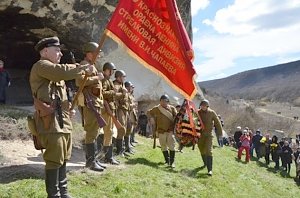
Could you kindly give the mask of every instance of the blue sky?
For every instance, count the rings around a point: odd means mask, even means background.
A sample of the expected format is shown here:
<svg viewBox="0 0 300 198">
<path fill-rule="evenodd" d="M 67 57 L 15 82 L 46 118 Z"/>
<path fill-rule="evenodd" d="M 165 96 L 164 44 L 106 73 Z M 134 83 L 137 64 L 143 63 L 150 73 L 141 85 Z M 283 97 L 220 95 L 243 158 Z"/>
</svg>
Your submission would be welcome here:
<svg viewBox="0 0 300 198">
<path fill-rule="evenodd" d="M 300 0 L 192 0 L 193 41 L 193 45 L 195 53 L 194 65 L 198 76 L 196 81 L 202 81 L 216 79 L 226 77 L 244 71 L 257 68 L 270 66 L 282 63 L 298 60 L 300 59 Z"/>
</svg>

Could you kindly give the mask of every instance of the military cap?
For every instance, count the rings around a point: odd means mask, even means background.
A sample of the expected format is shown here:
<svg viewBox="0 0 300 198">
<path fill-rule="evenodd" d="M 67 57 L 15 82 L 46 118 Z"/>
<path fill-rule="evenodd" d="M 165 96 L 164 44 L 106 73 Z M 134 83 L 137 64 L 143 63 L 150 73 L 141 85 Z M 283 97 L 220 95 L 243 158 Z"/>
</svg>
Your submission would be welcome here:
<svg viewBox="0 0 300 198">
<path fill-rule="evenodd" d="M 125 87 L 133 87 L 134 89 L 134 85 L 129 81 L 127 81 L 124 83 Z"/>
<path fill-rule="evenodd" d="M 111 70 L 116 70 L 116 69 L 115 65 L 111 62 L 106 62 L 103 66 L 103 71 L 108 70 L 106 69 Z"/>
<path fill-rule="evenodd" d="M 93 42 L 89 42 L 85 44 L 84 44 L 82 48 L 84 54 L 85 53 L 92 52 L 96 51 L 96 50 L 99 46 L 97 43 Z"/>
<path fill-rule="evenodd" d="M 126 74 L 124 70 L 117 70 L 115 73 L 115 78 L 120 77 L 126 76 Z"/>
<path fill-rule="evenodd" d="M 35 46 L 35 50 L 39 52 L 43 49 L 47 47 L 56 46 L 60 47 L 58 46 L 60 46 L 59 38 L 55 36 L 56 37 L 49 37 L 41 39 Z"/>
<path fill-rule="evenodd" d="M 166 94 L 165 94 L 161 96 L 160 99 L 160 100 L 164 100 L 168 102 L 169 102 L 169 96 Z"/>
<path fill-rule="evenodd" d="M 209 101 L 205 99 L 200 102 L 200 106 L 204 105 L 209 106 Z"/>
</svg>

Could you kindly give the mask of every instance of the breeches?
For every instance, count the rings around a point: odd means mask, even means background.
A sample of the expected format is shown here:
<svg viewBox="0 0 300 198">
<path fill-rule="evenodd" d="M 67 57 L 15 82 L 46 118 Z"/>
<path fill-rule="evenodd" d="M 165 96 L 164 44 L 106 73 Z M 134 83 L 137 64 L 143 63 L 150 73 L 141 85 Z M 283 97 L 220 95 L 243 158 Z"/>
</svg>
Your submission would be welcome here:
<svg viewBox="0 0 300 198">
<path fill-rule="evenodd" d="M 48 133 L 46 134 L 40 134 L 39 137 L 42 145 L 46 148 L 44 154 L 43 153 L 43 158 L 46 164 L 44 169 L 57 169 L 61 166 L 62 166 L 65 161 L 69 160 L 71 156 L 72 146 L 72 138 L 70 133 Z"/>
<path fill-rule="evenodd" d="M 212 148 L 213 150 L 212 146 L 213 136 L 206 136 L 202 135 L 198 142 L 198 147 L 200 151 L 201 155 L 212 156 Z"/>
<path fill-rule="evenodd" d="M 104 135 L 103 146 L 110 146 L 112 144 L 113 130 L 113 122 L 111 117 L 106 111 L 102 113 L 102 116 L 104 120 L 105 120 L 107 125 L 103 127 Z"/>
<path fill-rule="evenodd" d="M 94 112 L 93 112 L 88 108 L 87 107 L 83 107 L 84 127 L 85 133 L 86 131 L 85 142 L 87 144 L 94 143 L 98 135 L 99 131 L 99 126 L 96 118 Z"/>
<path fill-rule="evenodd" d="M 158 134 L 159 140 L 159 142 L 161 146 L 161 150 L 163 151 L 167 151 L 169 147 L 170 152 L 171 151 L 175 151 L 175 142 L 176 142 L 174 134 L 171 132 L 163 132 L 165 133 L 160 133 Z"/>
<path fill-rule="evenodd" d="M 120 123 L 124 128 L 125 130 L 121 130 L 123 129 L 117 131 L 118 135 L 117 133 L 117 139 L 121 139 L 125 136 L 127 125 L 127 111 L 120 109 L 118 109 L 117 112 L 117 118 Z"/>
</svg>

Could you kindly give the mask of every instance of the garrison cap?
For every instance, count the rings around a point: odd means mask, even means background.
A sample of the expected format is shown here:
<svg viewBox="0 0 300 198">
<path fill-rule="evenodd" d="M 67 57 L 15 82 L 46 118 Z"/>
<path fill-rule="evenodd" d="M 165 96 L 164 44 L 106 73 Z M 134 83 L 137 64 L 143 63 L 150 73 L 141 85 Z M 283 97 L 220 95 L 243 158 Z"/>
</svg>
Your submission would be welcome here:
<svg viewBox="0 0 300 198">
<path fill-rule="evenodd" d="M 60 47 L 58 46 L 60 46 L 59 38 L 55 36 L 56 37 L 49 37 L 41 39 L 35 46 L 35 50 L 39 52 L 43 49 L 47 47 L 56 46 Z"/>
</svg>

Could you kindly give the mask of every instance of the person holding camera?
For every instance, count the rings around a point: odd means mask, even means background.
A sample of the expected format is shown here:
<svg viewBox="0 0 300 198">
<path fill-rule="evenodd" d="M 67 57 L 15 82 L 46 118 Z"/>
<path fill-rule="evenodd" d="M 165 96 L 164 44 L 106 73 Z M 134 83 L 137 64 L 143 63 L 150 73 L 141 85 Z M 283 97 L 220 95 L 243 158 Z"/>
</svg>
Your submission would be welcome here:
<svg viewBox="0 0 300 198">
<path fill-rule="evenodd" d="M 246 155 L 245 160 L 247 164 L 250 160 L 250 143 L 251 139 L 249 134 L 247 130 L 245 130 L 244 129 L 243 134 L 240 138 L 241 146 L 239 147 L 238 154 L 238 159 L 241 160 L 241 156 L 244 149 L 246 151 Z"/>
</svg>

